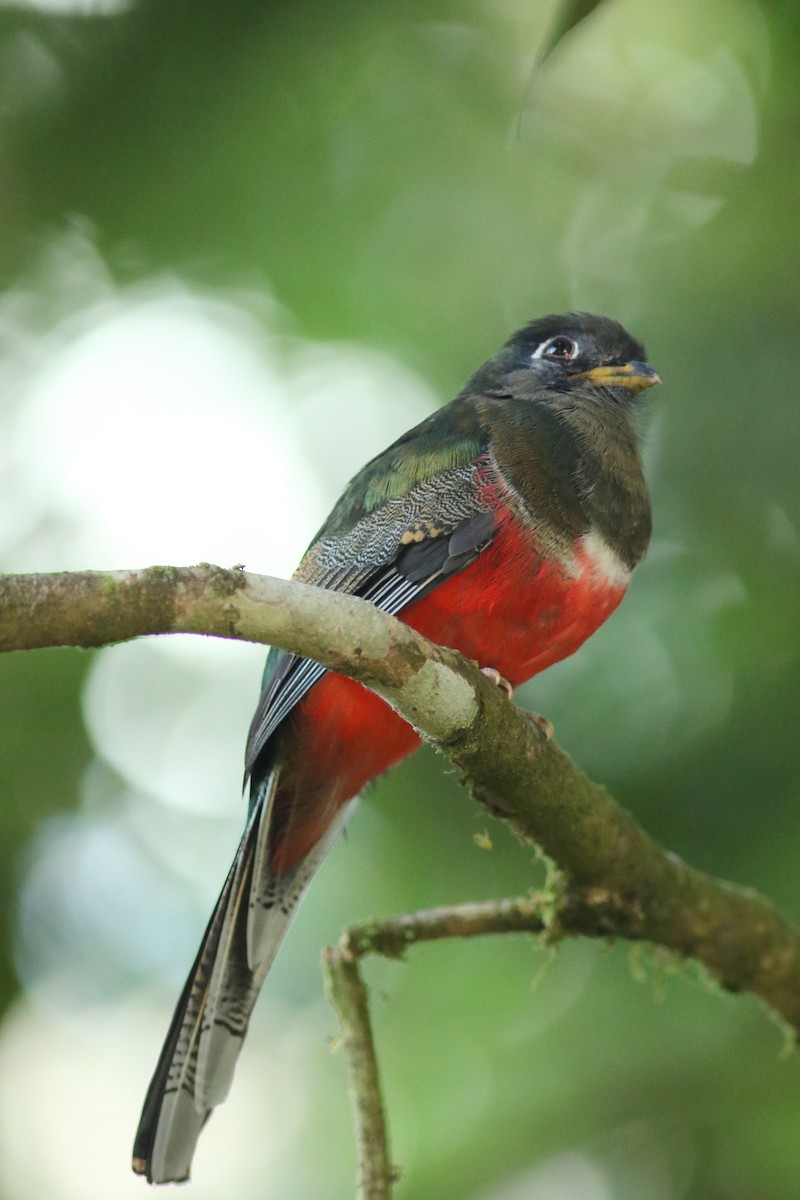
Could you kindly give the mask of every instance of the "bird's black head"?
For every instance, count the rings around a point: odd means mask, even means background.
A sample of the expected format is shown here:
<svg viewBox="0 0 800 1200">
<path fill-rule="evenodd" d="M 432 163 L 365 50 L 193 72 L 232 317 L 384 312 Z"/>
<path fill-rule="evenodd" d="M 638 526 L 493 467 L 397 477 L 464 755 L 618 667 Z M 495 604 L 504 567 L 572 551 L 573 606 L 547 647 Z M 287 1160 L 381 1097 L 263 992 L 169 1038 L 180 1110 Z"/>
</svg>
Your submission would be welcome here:
<svg viewBox="0 0 800 1200">
<path fill-rule="evenodd" d="M 621 400 L 628 400 L 659 381 L 659 375 L 647 364 L 644 347 L 617 322 L 608 317 L 580 313 L 547 316 L 532 322 L 514 334 L 506 343 L 496 361 L 505 379 L 510 383 L 557 393 L 571 392 L 579 383 L 585 388 L 614 392 Z"/>
</svg>

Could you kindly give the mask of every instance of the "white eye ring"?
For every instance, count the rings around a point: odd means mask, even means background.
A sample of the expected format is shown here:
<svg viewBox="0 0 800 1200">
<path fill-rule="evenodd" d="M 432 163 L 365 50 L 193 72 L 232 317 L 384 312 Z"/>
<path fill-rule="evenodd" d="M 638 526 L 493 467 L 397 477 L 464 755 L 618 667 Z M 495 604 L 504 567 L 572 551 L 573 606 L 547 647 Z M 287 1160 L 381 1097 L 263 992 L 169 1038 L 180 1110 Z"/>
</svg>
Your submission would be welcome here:
<svg viewBox="0 0 800 1200">
<path fill-rule="evenodd" d="M 532 359 L 544 358 L 559 361 L 568 361 L 573 360 L 579 355 L 579 347 L 577 342 L 568 336 L 559 334 L 549 338 L 540 344 L 532 355 Z"/>
</svg>

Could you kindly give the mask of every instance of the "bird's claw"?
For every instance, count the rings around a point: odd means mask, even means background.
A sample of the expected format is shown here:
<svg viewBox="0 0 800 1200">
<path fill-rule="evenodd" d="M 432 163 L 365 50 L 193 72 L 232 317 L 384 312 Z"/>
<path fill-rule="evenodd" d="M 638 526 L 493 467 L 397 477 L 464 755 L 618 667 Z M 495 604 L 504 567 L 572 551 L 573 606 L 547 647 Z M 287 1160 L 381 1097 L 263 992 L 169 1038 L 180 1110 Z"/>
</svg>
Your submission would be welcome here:
<svg viewBox="0 0 800 1200">
<path fill-rule="evenodd" d="M 488 677 L 493 684 L 505 693 L 509 700 L 513 695 L 513 687 L 495 668 L 491 667 L 481 668 L 481 673 Z"/>
<path fill-rule="evenodd" d="M 550 720 L 540 714 L 529 710 L 525 710 L 525 714 L 529 721 L 537 728 L 544 738 L 545 741 L 552 741 L 554 734 L 554 727 Z"/>
</svg>

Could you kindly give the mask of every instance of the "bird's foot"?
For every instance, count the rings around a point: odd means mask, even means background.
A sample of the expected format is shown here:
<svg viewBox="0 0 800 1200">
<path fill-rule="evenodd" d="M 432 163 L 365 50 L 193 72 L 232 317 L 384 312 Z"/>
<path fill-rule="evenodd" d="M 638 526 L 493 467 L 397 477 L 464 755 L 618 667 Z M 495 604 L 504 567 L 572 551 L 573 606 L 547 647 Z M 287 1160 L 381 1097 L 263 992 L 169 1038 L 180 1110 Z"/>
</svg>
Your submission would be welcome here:
<svg viewBox="0 0 800 1200">
<path fill-rule="evenodd" d="M 481 673 L 488 677 L 491 682 L 497 687 L 504 692 L 507 697 L 511 699 L 513 695 L 513 687 L 494 667 L 481 668 Z"/>
<path fill-rule="evenodd" d="M 529 710 L 525 710 L 525 715 L 529 720 L 539 731 L 547 742 L 552 741 L 554 734 L 554 726 L 548 719 L 540 714 Z"/>
</svg>

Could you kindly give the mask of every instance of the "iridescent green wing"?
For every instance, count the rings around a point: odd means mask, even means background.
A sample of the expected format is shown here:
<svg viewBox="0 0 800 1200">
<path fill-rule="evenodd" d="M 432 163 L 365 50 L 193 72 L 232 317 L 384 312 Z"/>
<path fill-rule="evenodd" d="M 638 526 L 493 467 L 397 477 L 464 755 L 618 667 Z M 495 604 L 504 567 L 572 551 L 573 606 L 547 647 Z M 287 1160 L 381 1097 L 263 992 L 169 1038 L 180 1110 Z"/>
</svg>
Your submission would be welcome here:
<svg viewBox="0 0 800 1200">
<path fill-rule="evenodd" d="M 372 460 L 354 477 L 312 543 L 294 576 L 299 580 L 366 598 L 393 615 L 449 576 L 467 566 L 490 541 L 493 533 L 493 516 L 480 492 L 479 475 L 487 443 L 474 409 L 461 403 L 454 412 L 453 404 L 433 415 Z M 324 668 L 312 661 L 273 649 L 268 656 L 260 701 L 251 725 L 246 752 L 246 775 L 262 775 L 269 755 L 263 757 L 274 730 L 324 673 Z"/>
</svg>

